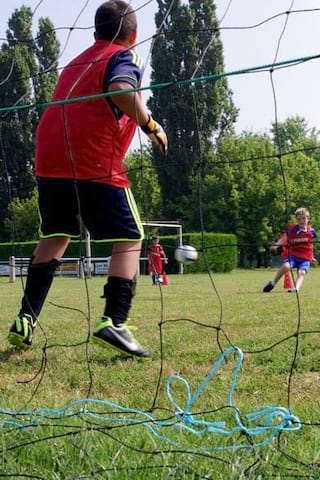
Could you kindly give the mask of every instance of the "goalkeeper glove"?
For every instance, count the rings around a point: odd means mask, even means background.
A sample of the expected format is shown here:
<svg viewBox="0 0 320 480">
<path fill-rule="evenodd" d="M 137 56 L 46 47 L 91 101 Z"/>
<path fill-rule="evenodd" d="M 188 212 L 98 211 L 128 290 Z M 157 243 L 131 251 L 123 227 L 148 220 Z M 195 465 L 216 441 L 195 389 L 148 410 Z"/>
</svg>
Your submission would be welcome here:
<svg viewBox="0 0 320 480">
<path fill-rule="evenodd" d="M 166 134 L 161 125 L 159 124 L 149 115 L 148 117 L 148 121 L 145 125 L 141 126 L 142 131 L 145 133 L 154 144 L 161 152 L 164 156 L 167 152 L 167 148 L 168 142 Z"/>
</svg>

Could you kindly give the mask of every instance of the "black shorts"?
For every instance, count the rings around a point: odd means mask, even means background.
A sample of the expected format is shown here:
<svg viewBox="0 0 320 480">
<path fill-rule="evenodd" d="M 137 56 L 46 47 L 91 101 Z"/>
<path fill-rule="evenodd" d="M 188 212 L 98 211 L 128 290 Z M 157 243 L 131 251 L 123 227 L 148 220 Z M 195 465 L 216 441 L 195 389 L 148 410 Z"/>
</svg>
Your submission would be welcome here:
<svg viewBox="0 0 320 480">
<path fill-rule="evenodd" d="M 141 241 L 144 236 L 143 228 L 134 198 L 129 188 L 120 188 L 105 184 L 83 180 L 48 178 L 37 178 L 39 196 L 40 230 L 40 238 L 48 238 L 56 236 L 62 236 L 79 237 L 82 222 L 90 233 L 92 239 L 98 240 L 121 241 Z"/>
</svg>

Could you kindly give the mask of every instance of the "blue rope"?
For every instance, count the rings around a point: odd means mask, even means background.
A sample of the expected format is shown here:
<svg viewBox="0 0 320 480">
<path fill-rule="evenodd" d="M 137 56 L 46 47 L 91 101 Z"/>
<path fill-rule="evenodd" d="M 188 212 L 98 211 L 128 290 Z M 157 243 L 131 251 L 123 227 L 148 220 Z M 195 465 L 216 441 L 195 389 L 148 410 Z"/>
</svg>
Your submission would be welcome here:
<svg viewBox="0 0 320 480">
<path fill-rule="evenodd" d="M 166 391 L 168 399 L 174 408 L 173 420 L 159 420 L 149 413 L 136 409 L 122 406 L 109 401 L 89 398 L 73 401 L 59 409 L 42 408 L 28 411 L 12 411 L 0 408 L 0 426 L 14 427 L 20 429 L 42 425 L 44 420 L 55 418 L 88 417 L 104 424 L 116 424 L 142 426 L 148 430 L 161 442 L 166 442 L 176 447 L 183 448 L 188 452 L 206 452 L 233 449 L 253 448 L 268 445 L 275 436 L 282 432 L 293 432 L 301 429 L 301 421 L 284 407 L 275 406 L 265 407 L 244 416 L 245 423 L 241 420 L 240 412 L 233 402 L 233 398 L 239 374 L 243 361 L 243 352 L 237 347 L 230 347 L 225 349 L 192 396 L 188 382 L 178 375 L 172 375 L 167 378 L 166 385 Z M 235 424 L 234 428 L 227 428 L 227 421 L 209 421 L 203 418 L 199 420 L 191 412 L 193 405 L 199 398 L 222 364 L 230 354 L 237 355 L 236 365 L 233 371 L 231 384 L 227 397 L 227 403 L 224 407 L 233 413 Z M 186 448 L 179 442 L 161 434 L 162 428 L 173 427 L 198 437 L 210 434 L 217 434 L 229 437 L 245 433 L 248 441 L 239 445 L 202 446 L 194 449 Z M 177 382 L 181 383 L 185 390 L 185 405 L 181 406 L 174 398 L 172 391 L 172 385 Z M 101 406 L 111 408 L 124 416 L 107 415 L 90 411 L 93 406 Z M 263 438 L 254 442 L 254 438 L 259 436 Z M 23 421 L 22 417 L 26 417 L 27 421 Z"/>
</svg>

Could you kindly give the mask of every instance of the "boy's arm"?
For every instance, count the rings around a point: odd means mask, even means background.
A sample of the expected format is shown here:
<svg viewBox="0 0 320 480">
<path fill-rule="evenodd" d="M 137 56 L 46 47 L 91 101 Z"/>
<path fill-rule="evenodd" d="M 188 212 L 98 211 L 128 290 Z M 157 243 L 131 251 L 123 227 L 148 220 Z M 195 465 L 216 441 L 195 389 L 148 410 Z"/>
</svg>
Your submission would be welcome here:
<svg viewBox="0 0 320 480">
<path fill-rule="evenodd" d="M 127 90 L 133 89 L 131 84 L 121 81 L 115 81 L 110 84 L 108 90 L 109 92 L 126 90 L 128 92 L 125 93 L 112 96 L 112 101 L 121 111 L 127 115 L 139 125 L 158 149 L 165 155 L 167 148 L 167 136 L 160 124 L 157 123 L 148 113 L 141 99 L 137 92 L 129 92 Z"/>
<path fill-rule="evenodd" d="M 149 116 L 147 111 L 144 105 L 137 92 L 128 92 L 128 90 L 133 89 L 132 85 L 126 82 L 122 81 L 118 81 L 110 83 L 108 90 L 109 92 L 118 91 L 127 91 L 126 93 L 115 95 L 111 97 L 112 102 L 124 113 L 127 115 L 139 125 L 145 125 L 148 121 Z"/>
<path fill-rule="evenodd" d="M 270 250 L 277 250 L 278 247 L 283 245 L 284 244 L 288 242 L 287 234 L 285 233 L 281 235 L 281 236 L 276 243 L 270 246 Z"/>
<path fill-rule="evenodd" d="M 161 245 L 161 250 L 160 252 L 161 258 L 164 262 L 166 264 L 168 263 L 168 259 L 166 255 L 166 253 L 163 247 Z"/>
<path fill-rule="evenodd" d="M 126 93 L 116 95 L 109 97 L 108 101 L 115 105 L 120 114 L 126 114 L 141 127 L 144 132 L 162 153 L 166 153 L 167 145 L 167 137 L 162 127 L 156 122 L 152 118 L 148 113 L 142 101 L 138 92 L 133 92 L 127 91 L 139 86 L 143 72 L 142 67 L 143 62 L 133 49 L 123 50 L 114 54 L 107 66 L 104 79 L 104 91 L 112 92 L 115 91 L 126 91 Z M 117 111 L 114 115 L 118 116 Z"/>
</svg>

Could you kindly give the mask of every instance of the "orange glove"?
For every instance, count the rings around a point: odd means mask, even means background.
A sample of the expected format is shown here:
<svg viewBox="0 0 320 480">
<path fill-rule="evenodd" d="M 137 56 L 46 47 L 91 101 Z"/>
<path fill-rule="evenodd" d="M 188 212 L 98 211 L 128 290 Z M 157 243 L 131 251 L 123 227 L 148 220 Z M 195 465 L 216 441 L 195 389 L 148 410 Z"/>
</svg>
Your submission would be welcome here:
<svg viewBox="0 0 320 480">
<path fill-rule="evenodd" d="M 149 115 L 148 121 L 146 125 L 141 126 L 142 131 L 146 134 L 153 143 L 161 152 L 164 156 L 167 152 L 167 148 L 168 144 L 167 136 L 161 125 L 158 123 Z"/>
</svg>

